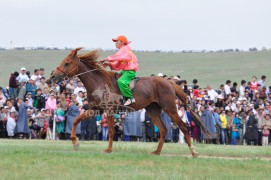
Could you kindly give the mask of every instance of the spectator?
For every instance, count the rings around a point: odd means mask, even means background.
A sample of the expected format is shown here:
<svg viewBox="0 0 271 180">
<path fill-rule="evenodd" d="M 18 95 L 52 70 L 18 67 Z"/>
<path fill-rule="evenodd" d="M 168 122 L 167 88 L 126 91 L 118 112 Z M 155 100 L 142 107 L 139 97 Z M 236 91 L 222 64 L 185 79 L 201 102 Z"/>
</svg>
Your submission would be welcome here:
<svg viewBox="0 0 271 180">
<path fill-rule="evenodd" d="M 56 137 L 57 135 L 56 139 L 60 139 L 61 133 L 64 133 L 65 131 L 64 132 L 65 128 L 65 121 L 64 123 L 65 118 L 64 115 L 65 117 L 65 112 L 63 108 L 62 109 L 61 104 L 59 101 L 57 104 L 57 108 L 55 112 L 55 116 L 54 116 L 56 123 Z"/>
<path fill-rule="evenodd" d="M 41 77 L 45 77 L 44 70 L 44 68 L 40 68 L 39 71 L 40 78 Z"/>
<path fill-rule="evenodd" d="M 45 82 L 45 78 L 43 77 L 42 77 L 40 78 L 40 82 L 37 87 L 38 89 L 42 89 L 41 90 L 44 94 L 44 88 L 48 88 L 48 84 Z"/>
<path fill-rule="evenodd" d="M 96 134 L 97 128 L 96 120 L 94 116 L 92 117 L 90 117 L 81 122 L 81 136 L 82 140 L 89 140 L 94 139 L 94 135 Z M 82 112 L 82 113 L 88 110 L 89 110 L 88 100 L 86 98 L 83 103 L 84 105 L 83 104 L 81 112 Z"/>
<path fill-rule="evenodd" d="M 34 72 L 34 74 L 32 75 L 30 79 L 31 79 L 35 81 L 35 85 L 38 86 L 40 82 L 41 77 L 40 74 L 39 69 L 35 69 Z"/>
<path fill-rule="evenodd" d="M 204 134 L 203 133 L 203 138 L 206 142 L 207 144 L 212 143 L 216 144 L 216 132 L 215 121 L 210 111 L 209 112 L 209 108 L 206 104 L 203 108 L 204 108 L 203 113 L 202 111 L 201 119 L 209 132 L 210 132 L 211 136 L 211 140 L 209 140 L 209 138 Z"/>
<path fill-rule="evenodd" d="M 6 126 L 8 127 L 6 127 L 9 139 L 10 137 L 11 139 L 14 135 L 14 131 L 16 124 L 16 111 L 12 111 L 11 113 L 10 111 L 10 115 L 7 120 L 7 124 Z"/>
<path fill-rule="evenodd" d="M 16 99 L 18 96 L 18 89 L 19 85 L 17 80 L 16 79 L 19 75 L 19 74 L 16 70 L 15 72 L 11 74 L 9 81 L 9 92 L 10 98 Z"/>
<path fill-rule="evenodd" d="M 18 102 L 19 106 L 19 110 L 18 119 L 14 132 L 19 138 L 19 139 L 26 138 L 30 132 L 30 130 L 28 126 L 27 111 L 27 110 L 29 107 L 28 102 L 27 100 L 23 101 L 24 100 L 20 98 Z"/>
<path fill-rule="evenodd" d="M 231 81 L 229 80 L 227 80 L 225 86 L 224 85 L 225 93 L 226 97 L 230 95 L 232 94 L 230 93 L 232 93 L 230 88 L 231 84 Z"/>
<path fill-rule="evenodd" d="M 220 115 L 221 125 L 221 136 L 222 144 L 224 144 L 225 146 L 226 142 L 226 136 L 227 130 L 226 132 L 227 126 L 227 121 L 226 114 L 225 110 L 223 110 Z"/>
<path fill-rule="evenodd" d="M 210 101 L 216 102 L 217 100 L 218 93 L 213 89 L 211 85 L 208 85 L 207 87 L 208 91 L 208 95 L 210 99 Z"/>
<path fill-rule="evenodd" d="M 161 119 L 163 122 L 167 130 L 165 140 L 166 142 L 170 142 L 172 139 L 172 132 L 171 125 L 172 121 L 170 117 L 163 111 L 162 111 L 161 115 Z"/>
<path fill-rule="evenodd" d="M 226 132 L 226 137 L 225 135 L 226 139 L 226 143 L 229 144 L 231 144 L 232 136 L 231 138 L 232 133 L 232 129 L 234 117 L 234 115 L 231 110 L 226 110 L 227 125 Z"/>
<path fill-rule="evenodd" d="M 248 113 L 248 120 L 246 126 L 246 131 L 244 137 L 245 140 L 246 138 L 247 145 L 252 145 L 256 146 L 258 144 L 257 139 L 258 141 L 258 135 L 257 120 L 255 116 L 252 112 L 252 110 L 249 110 Z M 252 143 L 253 141 L 253 145 Z"/>
<path fill-rule="evenodd" d="M 107 115 L 104 113 L 102 116 L 101 122 L 102 128 L 102 136 L 103 134 L 102 139 L 104 141 L 106 141 L 107 140 L 108 132 Z"/>
<path fill-rule="evenodd" d="M 72 100 L 70 104 L 70 106 L 68 110 L 66 115 L 67 115 L 66 127 L 65 130 L 67 138 L 70 138 L 71 133 L 73 125 L 73 123 L 76 117 L 80 114 L 80 110 L 79 109 L 77 105 L 76 107 L 76 102 Z M 81 135 L 81 121 L 77 126 L 76 131 L 76 135 L 79 136 Z"/>
<path fill-rule="evenodd" d="M 4 94 L 2 90 L 4 88 L 0 87 L 0 103 L 2 107 L 6 101 L 6 96 L 5 98 Z"/>
<path fill-rule="evenodd" d="M 31 107 L 33 107 L 33 103 L 32 94 L 31 92 L 28 92 L 26 96 L 27 102 L 28 100 L 28 105 Z"/>
<path fill-rule="evenodd" d="M 259 82 L 258 80 L 258 84 L 262 85 L 260 86 L 262 87 L 266 87 L 266 77 L 267 76 L 263 75 L 262 74 L 261 79 Z"/>
<path fill-rule="evenodd" d="M 79 107 L 82 107 L 83 105 L 84 98 L 83 97 L 83 93 L 84 92 L 80 91 L 78 93 L 78 97 L 77 95 L 76 99 L 79 104 Z"/>
<path fill-rule="evenodd" d="M 23 66 L 21 69 L 21 74 L 20 72 L 19 76 L 17 76 L 16 80 L 20 83 L 22 83 L 23 80 L 27 82 L 29 79 L 28 75 L 26 74 L 26 70 Z"/>
<path fill-rule="evenodd" d="M 146 135 L 146 142 L 153 142 L 154 134 L 154 126 L 153 121 L 152 123 L 150 116 L 149 118 L 148 113 L 145 113 L 145 119 Z"/>
<path fill-rule="evenodd" d="M 246 91 L 245 93 L 246 81 L 244 80 L 242 80 L 241 83 L 239 96 L 239 100 L 247 100 L 246 96 L 245 95 Z"/>
<path fill-rule="evenodd" d="M 258 82 L 256 81 L 257 79 L 257 77 L 255 76 L 252 77 L 252 82 L 250 84 L 250 89 L 253 91 L 257 90 L 258 86 Z"/>
<path fill-rule="evenodd" d="M 83 85 L 81 81 L 78 81 L 77 83 L 77 87 L 74 89 L 74 93 L 77 97 L 78 96 L 78 92 L 81 91 L 84 93 L 85 91 L 86 93 L 85 87 L 84 89 Z"/>
<path fill-rule="evenodd" d="M 35 94 L 36 94 L 37 86 L 36 87 L 35 80 L 34 79 L 30 79 L 28 83 L 26 85 L 26 93 L 30 92 L 32 94 L 32 98 L 34 98 Z"/>
<path fill-rule="evenodd" d="M 33 101 L 33 107 L 36 109 L 40 110 L 44 108 L 45 108 L 45 102 L 46 102 L 45 98 L 42 93 L 42 90 L 41 89 L 37 89 L 36 92 L 36 94 Z"/>
<path fill-rule="evenodd" d="M 268 141 L 269 137 L 269 133 L 270 134 L 269 130 L 268 130 L 266 125 L 264 125 L 263 128 L 263 133 L 262 131 L 263 136 L 262 143 L 263 146 L 268 146 L 269 144 L 269 139 Z"/>
<path fill-rule="evenodd" d="M 237 85 L 239 85 L 235 82 L 234 82 L 232 87 L 230 89 L 232 94 L 236 94 L 237 92 Z"/>
<path fill-rule="evenodd" d="M 5 138 L 6 136 L 6 123 L 9 115 L 8 111 L 8 107 L 6 105 L 5 107 L 1 107 L 0 118 L 0 138 Z"/>
<path fill-rule="evenodd" d="M 48 109 L 53 113 L 57 108 L 56 99 L 55 98 L 55 94 L 53 93 L 51 93 L 50 98 L 47 99 L 45 106 L 46 109 Z"/>
<path fill-rule="evenodd" d="M 74 85 L 74 81 L 72 78 L 66 86 L 66 92 L 72 94 L 74 93 L 75 86 Z"/>
<path fill-rule="evenodd" d="M 46 109 L 42 109 L 42 110 L 37 112 L 36 121 L 38 133 L 38 138 L 40 139 L 46 134 L 46 130 L 44 126 L 44 123 L 46 123 Z"/>
</svg>

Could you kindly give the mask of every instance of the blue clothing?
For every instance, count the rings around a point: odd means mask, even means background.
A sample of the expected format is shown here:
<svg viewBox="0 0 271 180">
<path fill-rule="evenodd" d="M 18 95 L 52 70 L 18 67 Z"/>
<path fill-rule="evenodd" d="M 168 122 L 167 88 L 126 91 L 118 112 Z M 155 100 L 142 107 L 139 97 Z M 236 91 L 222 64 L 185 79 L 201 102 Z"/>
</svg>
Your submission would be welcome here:
<svg viewBox="0 0 271 180">
<path fill-rule="evenodd" d="M 207 129 L 212 136 L 211 138 L 214 139 L 216 138 L 216 128 L 214 122 L 214 118 L 212 114 L 209 110 L 204 110 L 201 117 L 202 121 L 205 125 Z M 203 135 L 203 139 L 209 139 L 209 137 L 207 137 L 204 133 Z"/>
<path fill-rule="evenodd" d="M 79 108 L 75 105 L 74 105 L 70 107 L 69 108 L 67 112 L 67 118 L 66 125 L 65 129 L 66 133 L 71 134 L 72 129 L 73 127 L 73 123 L 75 119 L 80 113 L 80 112 Z M 77 126 L 76 130 L 76 134 L 81 134 L 81 121 Z"/>
<path fill-rule="evenodd" d="M 14 134 L 20 133 L 24 133 L 26 134 L 30 133 L 30 130 L 28 125 L 27 110 L 30 107 L 24 103 L 21 103 L 19 107 L 18 121 L 17 122 L 14 132 Z"/>
<path fill-rule="evenodd" d="M 220 115 L 216 112 L 215 111 L 213 115 L 215 120 L 216 126 L 217 124 L 220 128 L 222 124 L 221 125 Z"/>
<path fill-rule="evenodd" d="M 237 118 L 234 118 L 233 123 L 238 131 L 236 132 L 235 133 L 232 129 L 232 138 L 236 138 L 239 139 L 240 137 L 240 131 L 241 119 Z"/>
<path fill-rule="evenodd" d="M 26 95 L 29 91 L 32 95 L 32 98 L 33 100 L 36 94 L 37 86 L 35 85 L 30 84 L 32 83 L 27 83 L 26 86 Z"/>
<path fill-rule="evenodd" d="M 172 121 L 170 117 L 163 111 L 161 115 L 161 118 L 163 122 L 167 129 L 167 131 L 166 135 L 165 140 L 172 140 L 172 132 L 171 123 Z"/>
</svg>

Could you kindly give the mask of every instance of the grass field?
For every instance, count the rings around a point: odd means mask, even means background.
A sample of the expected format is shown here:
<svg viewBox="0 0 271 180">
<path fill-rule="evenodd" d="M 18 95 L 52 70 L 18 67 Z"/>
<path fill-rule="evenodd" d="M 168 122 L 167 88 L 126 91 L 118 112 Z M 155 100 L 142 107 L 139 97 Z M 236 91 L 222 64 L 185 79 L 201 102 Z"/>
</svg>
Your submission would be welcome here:
<svg viewBox="0 0 271 180">
<path fill-rule="evenodd" d="M 169 143 L 165 144 L 161 156 L 157 156 L 146 154 L 156 149 L 157 143 L 121 142 L 114 143 L 114 152 L 111 154 L 104 154 L 100 152 L 107 147 L 107 143 L 95 141 L 87 142 L 80 142 L 80 147 L 78 151 L 74 151 L 70 141 L 21 140 L 0 140 L 0 178 L 3 179 L 271 179 L 271 147 L 265 147 L 229 146 L 203 145 L 197 145 L 197 149 L 201 156 L 195 159 L 192 158 L 186 145 Z"/>
<path fill-rule="evenodd" d="M 187 79 L 190 84 L 194 78 L 198 78 L 200 86 L 205 86 L 208 84 L 212 84 L 216 89 L 221 83 L 225 83 L 227 79 L 238 82 L 240 84 L 241 79 L 251 80 L 252 75 L 255 75 L 259 77 L 264 74 L 267 76 L 267 83 L 271 85 L 270 71 L 271 51 L 263 51 L 261 52 L 239 52 L 217 53 L 156 53 L 152 52 L 146 53 L 139 52 L 135 54 L 138 56 L 140 68 L 138 75 L 141 76 L 149 75 L 153 73 L 157 75 L 157 73 L 161 72 L 168 75 L 181 75 L 183 79 Z M 32 72 L 36 68 L 45 67 L 47 77 L 52 70 L 54 70 L 61 60 L 68 55 L 69 51 L 60 50 L 40 51 L 20 51 L 10 50 L 8 51 L 0 51 L 0 64 L 1 62 L 0 71 L 0 85 L 7 86 L 10 73 L 20 69 L 23 66 Z M 101 58 L 106 57 L 114 52 L 102 52 Z M 78 53 L 83 53 L 86 51 L 82 51 Z"/>
</svg>

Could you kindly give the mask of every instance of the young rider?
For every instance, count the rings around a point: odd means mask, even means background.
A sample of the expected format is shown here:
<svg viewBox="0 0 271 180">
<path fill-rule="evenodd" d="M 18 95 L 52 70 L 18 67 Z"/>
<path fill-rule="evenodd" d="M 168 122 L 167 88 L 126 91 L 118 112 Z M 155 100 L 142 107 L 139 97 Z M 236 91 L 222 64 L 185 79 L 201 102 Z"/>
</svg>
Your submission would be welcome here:
<svg viewBox="0 0 271 180">
<path fill-rule="evenodd" d="M 125 36 L 121 35 L 116 38 L 112 39 L 115 43 L 115 47 L 119 49 L 117 53 L 106 58 L 101 60 L 101 61 L 105 66 L 109 66 L 114 70 L 121 70 L 120 74 L 122 75 L 117 81 L 121 92 L 124 97 L 128 98 L 124 105 L 126 106 L 131 104 L 135 102 L 132 92 L 129 87 L 130 82 L 136 77 L 136 72 L 138 71 L 138 67 L 137 58 L 133 53 L 131 47 L 128 45 L 132 42 L 128 42 L 127 38 Z"/>
</svg>

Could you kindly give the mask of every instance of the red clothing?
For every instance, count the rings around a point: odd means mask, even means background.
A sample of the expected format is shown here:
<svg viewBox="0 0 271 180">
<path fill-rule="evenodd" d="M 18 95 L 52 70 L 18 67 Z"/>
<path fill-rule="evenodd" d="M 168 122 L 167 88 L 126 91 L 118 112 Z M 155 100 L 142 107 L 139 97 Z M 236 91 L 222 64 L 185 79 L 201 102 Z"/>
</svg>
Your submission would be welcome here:
<svg viewBox="0 0 271 180">
<path fill-rule="evenodd" d="M 257 91 L 258 86 L 258 82 L 253 83 L 252 81 L 250 85 L 251 90 L 255 91 L 256 89 Z"/>
<path fill-rule="evenodd" d="M 116 54 L 112 55 L 108 57 L 107 58 L 110 63 L 110 67 L 115 70 L 129 70 L 138 71 L 139 67 L 138 68 L 137 58 L 133 53 L 131 49 L 128 45 L 123 45 Z"/>
<path fill-rule="evenodd" d="M 266 137 L 268 137 L 270 133 L 269 134 L 269 130 L 263 130 L 262 135 Z"/>
<path fill-rule="evenodd" d="M 194 96 L 199 97 L 199 91 L 200 90 L 197 89 L 193 90 L 193 92 Z"/>
<path fill-rule="evenodd" d="M 104 115 L 102 117 L 101 124 L 102 122 L 102 127 L 107 127 L 108 126 L 107 121 L 107 117 L 108 116 Z"/>
</svg>

